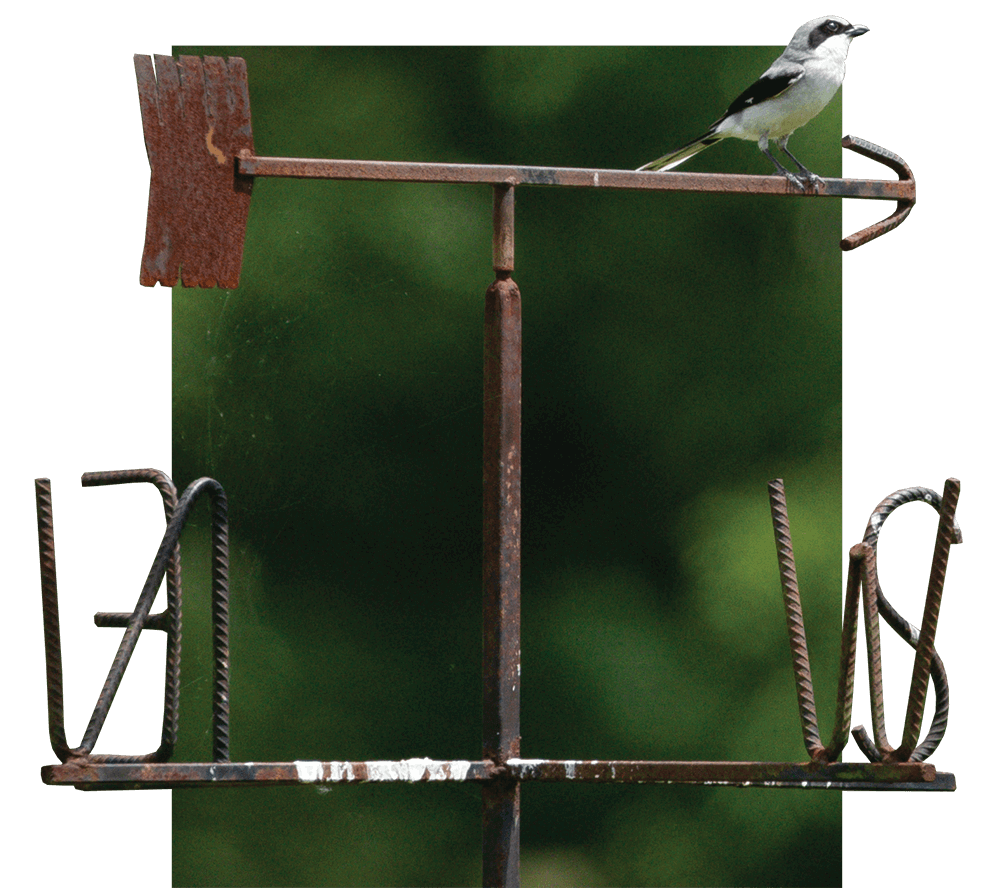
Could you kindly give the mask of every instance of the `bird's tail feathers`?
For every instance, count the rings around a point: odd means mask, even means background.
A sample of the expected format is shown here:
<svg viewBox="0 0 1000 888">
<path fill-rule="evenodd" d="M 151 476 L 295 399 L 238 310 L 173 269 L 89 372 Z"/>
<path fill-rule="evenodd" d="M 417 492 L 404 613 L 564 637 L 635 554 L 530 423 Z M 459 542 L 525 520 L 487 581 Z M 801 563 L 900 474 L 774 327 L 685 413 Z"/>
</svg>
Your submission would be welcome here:
<svg viewBox="0 0 1000 888">
<path fill-rule="evenodd" d="M 689 158 L 724 138 L 709 132 L 679 149 L 642 166 L 637 171 L 667 171 L 679 165 Z"/>
</svg>

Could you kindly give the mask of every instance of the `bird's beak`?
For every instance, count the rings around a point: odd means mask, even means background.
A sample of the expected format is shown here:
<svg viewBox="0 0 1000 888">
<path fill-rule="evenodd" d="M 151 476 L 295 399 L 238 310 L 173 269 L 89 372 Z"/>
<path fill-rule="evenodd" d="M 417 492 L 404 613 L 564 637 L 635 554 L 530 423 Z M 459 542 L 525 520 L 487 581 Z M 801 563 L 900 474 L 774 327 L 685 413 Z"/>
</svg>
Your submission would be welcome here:
<svg viewBox="0 0 1000 888">
<path fill-rule="evenodd" d="M 846 31 L 846 35 L 853 39 L 866 33 L 871 29 L 863 25 L 857 25 Z"/>
</svg>

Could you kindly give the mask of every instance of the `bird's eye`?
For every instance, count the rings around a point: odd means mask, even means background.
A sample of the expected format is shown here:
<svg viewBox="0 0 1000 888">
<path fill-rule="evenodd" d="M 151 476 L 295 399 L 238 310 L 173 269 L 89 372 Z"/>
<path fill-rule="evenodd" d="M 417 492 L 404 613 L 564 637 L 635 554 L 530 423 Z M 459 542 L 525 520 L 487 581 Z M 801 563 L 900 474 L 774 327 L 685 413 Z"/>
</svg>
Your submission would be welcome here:
<svg viewBox="0 0 1000 888">
<path fill-rule="evenodd" d="M 832 20 L 828 20 L 824 26 L 829 33 L 835 33 L 839 30 L 840 24 Z"/>
</svg>

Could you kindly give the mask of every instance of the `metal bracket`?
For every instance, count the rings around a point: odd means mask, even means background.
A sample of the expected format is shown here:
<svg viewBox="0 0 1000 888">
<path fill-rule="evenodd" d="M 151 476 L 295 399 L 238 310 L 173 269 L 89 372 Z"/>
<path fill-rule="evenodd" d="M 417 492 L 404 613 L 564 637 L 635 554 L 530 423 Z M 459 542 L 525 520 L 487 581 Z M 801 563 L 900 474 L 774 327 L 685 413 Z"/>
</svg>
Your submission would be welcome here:
<svg viewBox="0 0 1000 888">
<path fill-rule="evenodd" d="M 898 227 L 907 217 L 916 201 L 915 181 L 911 169 L 903 159 L 892 152 L 873 143 L 846 134 L 842 140 L 843 147 L 890 167 L 898 175 L 901 188 L 901 195 L 897 202 L 896 210 L 888 217 L 860 231 L 846 237 L 841 242 L 841 248 L 845 251 L 852 250 Z"/>
</svg>

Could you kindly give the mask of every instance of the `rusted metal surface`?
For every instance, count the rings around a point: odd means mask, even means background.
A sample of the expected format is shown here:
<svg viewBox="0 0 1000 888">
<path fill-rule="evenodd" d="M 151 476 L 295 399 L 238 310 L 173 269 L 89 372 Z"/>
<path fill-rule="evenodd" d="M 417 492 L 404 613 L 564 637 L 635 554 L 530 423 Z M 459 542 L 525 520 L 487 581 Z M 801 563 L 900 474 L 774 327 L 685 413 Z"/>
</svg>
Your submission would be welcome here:
<svg viewBox="0 0 1000 888">
<path fill-rule="evenodd" d="M 776 788 L 868 789 L 902 782 L 924 788 L 945 789 L 953 782 L 953 775 L 938 774 L 935 768 L 924 763 L 886 764 L 752 762 L 587 761 L 513 760 L 507 766 L 522 781 L 553 781 L 711 785 Z"/>
<path fill-rule="evenodd" d="M 49 479 L 36 479 L 36 501 L 46 647 L 48 712 L 52 748 L 61 761 L 86 757 L 91 761 L 112 762 L 163 762 L 171 757 L 176 739 L 180 666 L 180 608 L 181 594 L 179 546 L 175 545 L 166 558 L 168 609 L 156 618 L 150 618 L 147 611 L 143 616 L 95 614 L 95 624 L 127 629 L 80 746 L 71 749 L 66 742 L 63 711 L 63 691 L 51 484 Z M 163 718 L 160 746 L 154 752 L 143 755 L 91 755 L 141 630 L 154 622 L 168 633 Z M 81 480 L 83 487 L 145 482 L 152 483 L 161 494 L 166 520 L 170 521 L 176 505 L 176 491 L 169 477 L 155 469 L 84 473 Z M 139 627 L 130 634 L 128 630 L 133 621 Z"/>
<path fill-rule="evenodd" d="M 870 710 L 872 714 L 873 728 L 875 736 L 874 745 L 878 750 L 875 761 L 883 761 L 891 750 L 885 733 L 884 701 L 881 677 L 882 673 L 881 648 L 877 600 L 874 593 L 875 564 L 873 558 L 866 558 L 862 578 L 866 645 L 868 665 Z M 873 744 L 858 740 L 859 745 L 864 750 Z"/>
<path fill-rule="evenodd" d="M 106 765 L 85 761 L 42 767 L 43 782 L 53 785 L 73 785 L 80 789 L 115 789 L 256 786 L 285 786 L 315 784 L 344 784 L 381 782 L 412 783 L 445 781 L 458 782 L 481 782 L 493 779 L 497 773 L 496 765 L 487 761 L 439 761 L 418 758 L 400 761 L 364 761 L 358 762 L 324 761 L 303 761 L 268 763 L 162 763 L 141 765 L 122 764 Z"/>
<path fill-rule="evenodd" d="M 872 515 L 863 542 L 851 548 L 841 650 L 841 659 L 834 733 L 831 743 L 823 747 L 819 738 L 808 653 L 790 534 L 783 482 L 779 478 L 769 483 L 772 516 L 803 732 L 808 753 L 813 762 L 834 762 L 845 746 L 853 696 L 860 586 L 864 607 L 870 702 L 875 736 L 873 741 L 861 725 L 850 732 L 870 762 L 922 762 L 939 744 L 946 728 L 948 712 L 948 690 L 943 664 L 933 647 L 951 544 L 961 542 L 961 532 L 954 519 L 961 484 L 952 477 L 945 482 L 943 497 L 926 488 L 906 488 L 883 500 Z M 917 630 L 892 609 L 878 585 L 876 558 L 877 535 L 888 514 L 903 503 L 924 501 L 938 510 L 939 520 L 921 630 Z M 895 750 L 886 739 L 878 617 L 882 613 L 894 628 L 916 651 L 901 746 Z M 933 723 L 923 744 L 917 745 L 930 677 L 934 678 L 937 703 Z"/>
<path fill-rule="evenodd" d="M 955 479 L 947 479 L 939 509 L 940 516 L 923 616 L 916 649 L 902 742 L 891 758 L 900 761 L 907 761 L 919 742 L 919 734 L 924 711 L 932 658 L 935 654 L 934 642 L 940 610 L 951 543 L 955 512 L 960 491 L 960 483 Z"/>
<path fill-rule="evenodd" d="M 171 757 L 176 740 L 179 703 L 181 642 L 182 636 L 182 593 L 180 547 L 178 542 L 174 548 L 167 564 L 166 579 L 167 608 L 159 614 L 147 616 L 141 627 L 158 629 L 167 632 L 163 724 L 160 748 L 143 760 L 158 762 L 167 761 Z M 147 468 L 136 470 L 93 472 L 83 473 L 81 480 L 82 487 L 92 487 L 147 482 L 156 487 L 163 501 L 165 520 L 169 524 L 177 504 L 177 492 L 172 480 L 162 471 Z M 127 628 L 131 614 L 96 613 L 94 625 L 118 628 Z"/>
<path fill-rule="evenodd" d="M 154 481 L 163 493 L 167 527 L 138 602 L 132 614 L 98 614 L 98 624 L 125 627 L 125 634 L 81 747 L 68 749 L 62 722 L 62 687 L 51 492 L 46 479 L 36 481 L 52 746 L 62 763 L 41 768 L 44 783 L 94 790 L 375 783 L 475 782 L 482 785 L 482 876 L 484 886 L 519 886 L 520 792 L 525 782 L 557 782 L 702 785 L 750 788 L 851 791 L 954 791 L 956 777 L 918 759 L 941 739 L 912 751 L 935 658 L 933 641 L 950 544 L 962 540 L 954 519 L 959 483 L 949 478 L 943 498 L 921 487 L 900 491 L 883 501 L 873 515 L 864 541 L 851 549 L 836 720 L 832 742 L 824 747 L 820 741 L 783 482 L 772 481 L 769 490 L 804 735 L 810 762 L 603 761 L 523 759 L 520 754 L 520 447 L 521 345 L 520 294 L 513 280 L 513 185 L 496 186 L 494 221 L 494 261 L 497 278 L 486 294 L 484 358 L 483 754 L 481 761 L 460 760 L 229 762 L 228 536 L 225 494 L 217 481 L 203 477 L 189 486 L 173 506 L 174 485 L 164 474 L 149 470 L 84 475 L 85 485 Z M 170 763 L 145 757 L 93 756 L 93 746 L 141 629 L 160 625 L 176 635 L 176 660 L 168 656 L 164 725 L 175 729 L 180 646 L 180 572 L 177 564 L 176 590 L 164 615 L 149 616 L 152 599 L 171 561 L 179 558 L 178 538 L 194 502 L 205 491 L 212 499 L 213 763 Z M 939 510 L 940 517 L 923 623 L 919 633 L 907 624 L 907 637 L 917 650 L 903 745 L 894 751 L 885 740 L 878 638 L 879 595 L 874 553 L 878 530 L 891 510 L 908 501 L 926 501 Z M 845 743 L 853 689 L 859 600 L 864 597 L 875 744 L 857 727 L 854 736 L 874 750 L 873 763 L 837 763 Z"/>
<path fill-rule="evenodd" d="M 850 723 L 855 679 L 859 605 L 861 586 L 861 576 L 864 565 L 871 562 L 874 556 L 866 544 L 850 548 L 848 574 L 841 642 L 840 663 L 833 732 L 830 743 L 826 745 L 822 759 L 828 762 L 836 762 L 850 738 Z"/>
<path fill-rule="evenodd" d="M 661 172 L 576 168 L 407 162 L 259 157 L 246 154 L 238 157 L 237 170 L 245 176 L 341 180 L 355 180 L 529 186 L 553 186 L 626 190 L 809 196 L 816 197 L 845 197 L 879 200 L 915 200 L 914 181 L 821 179 L 814 191 L 803 192 L 782 176 L 686 172 Z"/>
<path fill-rule="evenodd" d="M 97 613 L 96 624 L 126 630 L 81 746 L 71 750 L 65 740 L 51 491 L 45 478 L 36 482 L 51 742 L 62 764 L 42 767 L 43 782 L 89 790 L 373 783 L 477 782 L 482 785 L 483 885 L 519 885 L 520 790 L 524 782 L 645 783 L 800 789 L 954 791 L 955 778 L 922 761 L 941 736 L 914 749 L 929 678 L 934 679 L 940 715 L 944 672 L 933 643 L 950 543 L 961 541 L 954 518 L 959 485 L 949 480 L 944 498 L 922 497 L 940 510 L 941 518 L 923 624 L 919 632 L 899 617 L 894 627 L 917 649 L 903 744 L 894 751 L 884 741 L 884 718 L 875 716 L 876 747 L 859 728 L 875 757 L 866 765 L 836 762 L 847 741 L 855 667 L 859 600 L 864 597 L 870 668 L 876 660 L 878 614 L 884 606 L 875 568 L 875 540 L 882 519 L 906 498 L 894 500 L 862 543 L 851 550 L 836 721 L 831 743 L 824 746 L 820 737 L 783 483 L 771 482 L 771 505 L 807 762 L 562 761 L 520 758 L 521 294 L 512 277 L 514 269 L 514 202 L 516 186 L 553 186 L 726 193 L 803 195 L 783 177 L 475 165 L 263 158 L 253 155 L 245 65 L 239 60 L 156 57 L 156 77 L 148 57 L 134 58 L 152 179 L 141 280 L 143 284 L 234 287 L 238 283 L 252 180 L 255 176 L 490 184 L 493 191 L 493 283 L 486 292 L 484 329 L 483 700 L 482 760 L 229 762 L 228 525 L 225 493 L 217 481 L 203 477 L 189 486 L 178 501 L 170 478 L 152 471 L 86 474 L 85 485 L 153 481 L 163 493 L 167 528 L 133 613 Z M 212 507 L 213 763 L 167 763 L 175 737 L 181 638 L 180 535 L 194 502 L 207 491 Z M 142 629 L 168 631 L 163 744 L 152 756 L 94 756 L 92 750 Z M 825 179 L 807 189 L 808 196 L 897 200 L 896 214 L 842 242 L 848 250 L 899 225 L 916 198 L 912 175 L 902 159 L 872 144 L 845 136 L 844 146 L 891 166 L 901 181 Z M 163 575 L 168 574 L 168 607 L 161 615 L 149 612 Z M 881 703 L 881 671 L 871 669 L 873 713 Z"/>
<path fill-rule="evenodd" d="M 293 776 L 286 765 L 249 763 L 216 769 L 229 761 L 228 541 L 225 493 L 216 480 L 203 478 L 191 484 L 175 504 L 173 484 L 165 474 L 152 469 L 84 474 L 85 486 L 154 482 L 163 496 L 167 527 L 133 613 L 99 613 L 96 623 L 126 629 L 80 747 L 68 747 L 63 722 L 62 673 L 51 490 L 48 479 L 37 479 L 36 488 L 51 743 L 62 764 L 42 769 L 46 783 L 118 787 L 198 782 L 303 782 L 305 772 L 327 782 L 436 779 L 484 781 L 484 871 L 489 881 L 508 880 L 517 858 L 520 784 L 526 780 L 580 779 L 589 782 L 663 782 L 842 788 L 911 788 L 921 781 L 933 789 L 954 789 L 953 775 L 937 775 L 933 768 L 914 769 L 939 745 L 947 723 L 947 684 L 942 663 L 933 646 L 950 546 L 963 538 L 954 518 L 961 485 L 949 478 L 942 497 L 927 488 L 906 488 L 882 500 L 871 517 L 864 542 L 851 548 L 835 726 L 831 743 L 823 746 L 819 737 L 783 482 L 772 481 L 769 490 L 804 737 L 811 760 L 805 763 L 659 762 L 556 762 L 520 759 L 520 294 L 505 270 L 487 292 L 485 363 L 483 636 L 484 725 L 482 762 L 442 763 L 420 758 L 391 768 L 383 763 L 301 763 Z M 184 764 L 156 767 L 172 751 L 175 736 L 180 650 L 180 574 L 178 538 L 194 503 L 206 491 L 212 499 L 213 765 Z M 142 628 L 169 631 L 163 741 L 157 752 L 142 756 L 91 754 Z M 892 609 L 878 583 L 875 552 L 879 530 L 890 512 L 908 502 L 927 502 L 940 514 L 921 630 L 915 629 Z M 916 650 L 903 742 L 896 750 L 885 737 L 878 616 L 882 615 Z M 873 765 L 839 765 L 836 760 L 845 745 L 853 691 L 859 598 L 863 600 L 874 742 L 860 726 L 851 731 Z M 925 742 L 916 744 L 928 683 L 934 678 L 938 704 Z M 152 601 L 165 573 L 168 577 L 168 608 L 163 614 L 149 616 Z M 501 194 L 497 205 L 512 208 L 498 213 L 497 243 L 503 242 L 513 205 Z M 426 777 L 414 776 L 415 761 L 429 769 Z"/>
<path fill-rule="evenodd" d="M 254 151 L 245 60 L 238 58 L 154 56 L 155 66 L 148 56 L 136 55 L 134 59 L 151 180 L 140 284 L 234 288 L 238 285 L 253 180 L 256 176 L 356 180 L 611 188 L 618 189 L 784 195 L 897 200 L 897 209 L 890 217 L 840 241 L 842 249 L 851 250 L 895 228 L 904 220 L 915 202 L 915 184 L 910 169 L 897 155 L 864 140 L 845 135 L 843 146 L 892 167 L 900 177 L 900 181 L 823 179 L 799 191 L 784 176 L 585 169 L 573 168 L 257 157 Z"/>
<path fill-rule="evenodd" d="M 521 295 L 511 276 L 514 264 L 513 245 L 514 187 L 503 183 L 494 188 L 493 251 L 496 279 L 486 292 L 484 334 L 483 585 L 483 758 L 501 766 L 520 753 L 520 638 L 521 418 Z M 483 885 L 519 885 L 520 783 L 509 779 L 498 779 L 484 786 L 482 796 L 483 836 Z"/>
<path fill-rule="evenodd" d="M 503 183 L 494 186 L 493 223 L 493 267 L 495 274 L 499 277 L 504 274 L 508 275 L 514 271 L 514 214 L 515 190 L 512 184 Z"/>
<path fill-rule="evenodd" d="M 852 763 L 584 761 L 510 759 L 502 768 L 491 761 L 440 761 L 419 758 L 399 761 L 338 762 L 302 761 L 284 763 L 144 764 L 103 764 L 90 761 L 44 766 L 42 780 L 49 785 L 72 785 L 80 789 L 126 790 L 144 788 L 165 788 L 345 784 L 383 782 L 403 783 L 470 782 L 494 785 L 515 782 L 568 782 L 591 783 L 713 785 L 740 787 L 817 789 L 859 791 L 882 790 L 950 791 L 955 788 L 954 775 L 940 772 L 928 763 Z M 510 855 L 499 861 L 499 871 L 509 871 Z"/>
<path fill-rule="evenodd" d="M 148 56 L 134 56 L 146 149 L 151 171 L 145 242 L 139 280 L 144 287 L 156 284 L 232 288 L 238 285 L 252 181 L 236 175 L 234 157 L 242 150 L 253 151 L 246 66 L 243 59 L 154 56 L 156 69 Z"/>
<path fill-rule="evenodd" d="M 889 216 L 867 228 L 846 237 L 841 242 L 841 248 L 845 251 L 852 250 L 898 227 L 907 217 L 916 201 L 915 184 L 911 169 L 903 159 L 892 152 L 873 143 L 846 134 L 842 140 L 843 147 L 888 166 L 899 176 L 901 186 L 910 185 L 899 197 L 895 211 Z"/>
<path fill-rule="evenodd" d="M 900 176 L 899 180 L 821 179 L 803 192 L 782 176 L 676 172 L 660 172 L 575 168 L 319 159 L 257 157 L 247 150 L 237 158 L 237 170 L 242 176 L 342 180 L 355 180 L 524 186 L 550 186 L 628 190 L 805 196 L 898 201 L 895 212 L 874 225 L 842 239 L 841 248 L 847 252 L 894 229 L 905 220 L 916 200 L 915 182 L 909 167 L 895 154 L 872 143 L 848 135 L 843 138 L 843 146 L 889 166 Z"/>
<path fill-rule="evenodd" d="M 962 533 L 954 518 L 961 484 L 955 479 L 947 479 L 942 496 L 927 488 L 915 487 L 900 490 L 883 500 L 873 513 L 866 530 L 865 540 L 875 552 L 881 527 L 893 510 L 908 502 L 925 502 L 938 511 L 939 520 L 921 630 L 913 626 L 893 608 L 880 588 L 874 556 L 868 581 L 871 591 L 868 605 L 869 621 L 870 674 L 874 740 L 869 737 L 864 727 L 856 727 L 852 732 L 859 746 L 870 761 L 925 760 L 939 745 L 946 731 L 949 709 L 949 690 L 944 664 L 933 645 L 951 544 L 962 543 Z M 901 746 L 893 750 L 887 739 L 885 730 L 879 633 L 877 619 L 879 614 L 916 652 Z M 935 691 L 935 713 L 924 742 L 917 744 L 929 679 L 933 680 Z"/>
<path fill-rule="evenodd" d="M 213 700 L 213 755 L 216 761 L 228 761 L 229 710 L 228 587 L 228 538 L 225 495 L 219 483 L 206 477 L 191 484 L 177 501 L 173 484 L 164 473 L 150 469 L 85 474 L 82 479 L 84 486 L 146 482 L 155 483 L 163 499 L 168 524 L 132 614 L 96 614 L 97 625 L 126 628 L 80 745 L 71 749 L 66 741 L 63 720 L 62 672 L 51 486 L 48 479 L 36 479 L 36 498 L 46 651 L 50 738 L 54 751 L 61 762 L 111 763 L 162 762 L 171 755 L 176 737 L 181 641 L 181 600 L 179 536 L 196 500 L 206 491 L 212 500 L 212 603 L 215 670 Z M 160 747 L 153 753 L 137 756 L 92 754 L 143 628 L 165 628 L 168 633 L 163 729 Z M 165 575 L 167 579 L 167 611 L 156 618 L 149 617 L 152 604 Z"/>
<path fill-rule="evenodd" d="M 811 670 L 796 571 L 783 483 L 780 478 L 769 482 L 770 504 L 779 565 L 779 571 L 783 593 L 787 627 L 790 641 L 798 704 L 805 745 L 811 759 L 818 760 L 824 752 L 819 732 Z"/>
<path fill-rule="evenodd" d="M 53 511 L 50 479 L 44 478 L 35 480 L 37 528 L 39 547 L 45 654 L 49 734 L 51 747 L 60 761 L 65 762 L 70 758 L 71 751 L 65 733 L 62 662 L 55 552 Z"/>
</svg>

